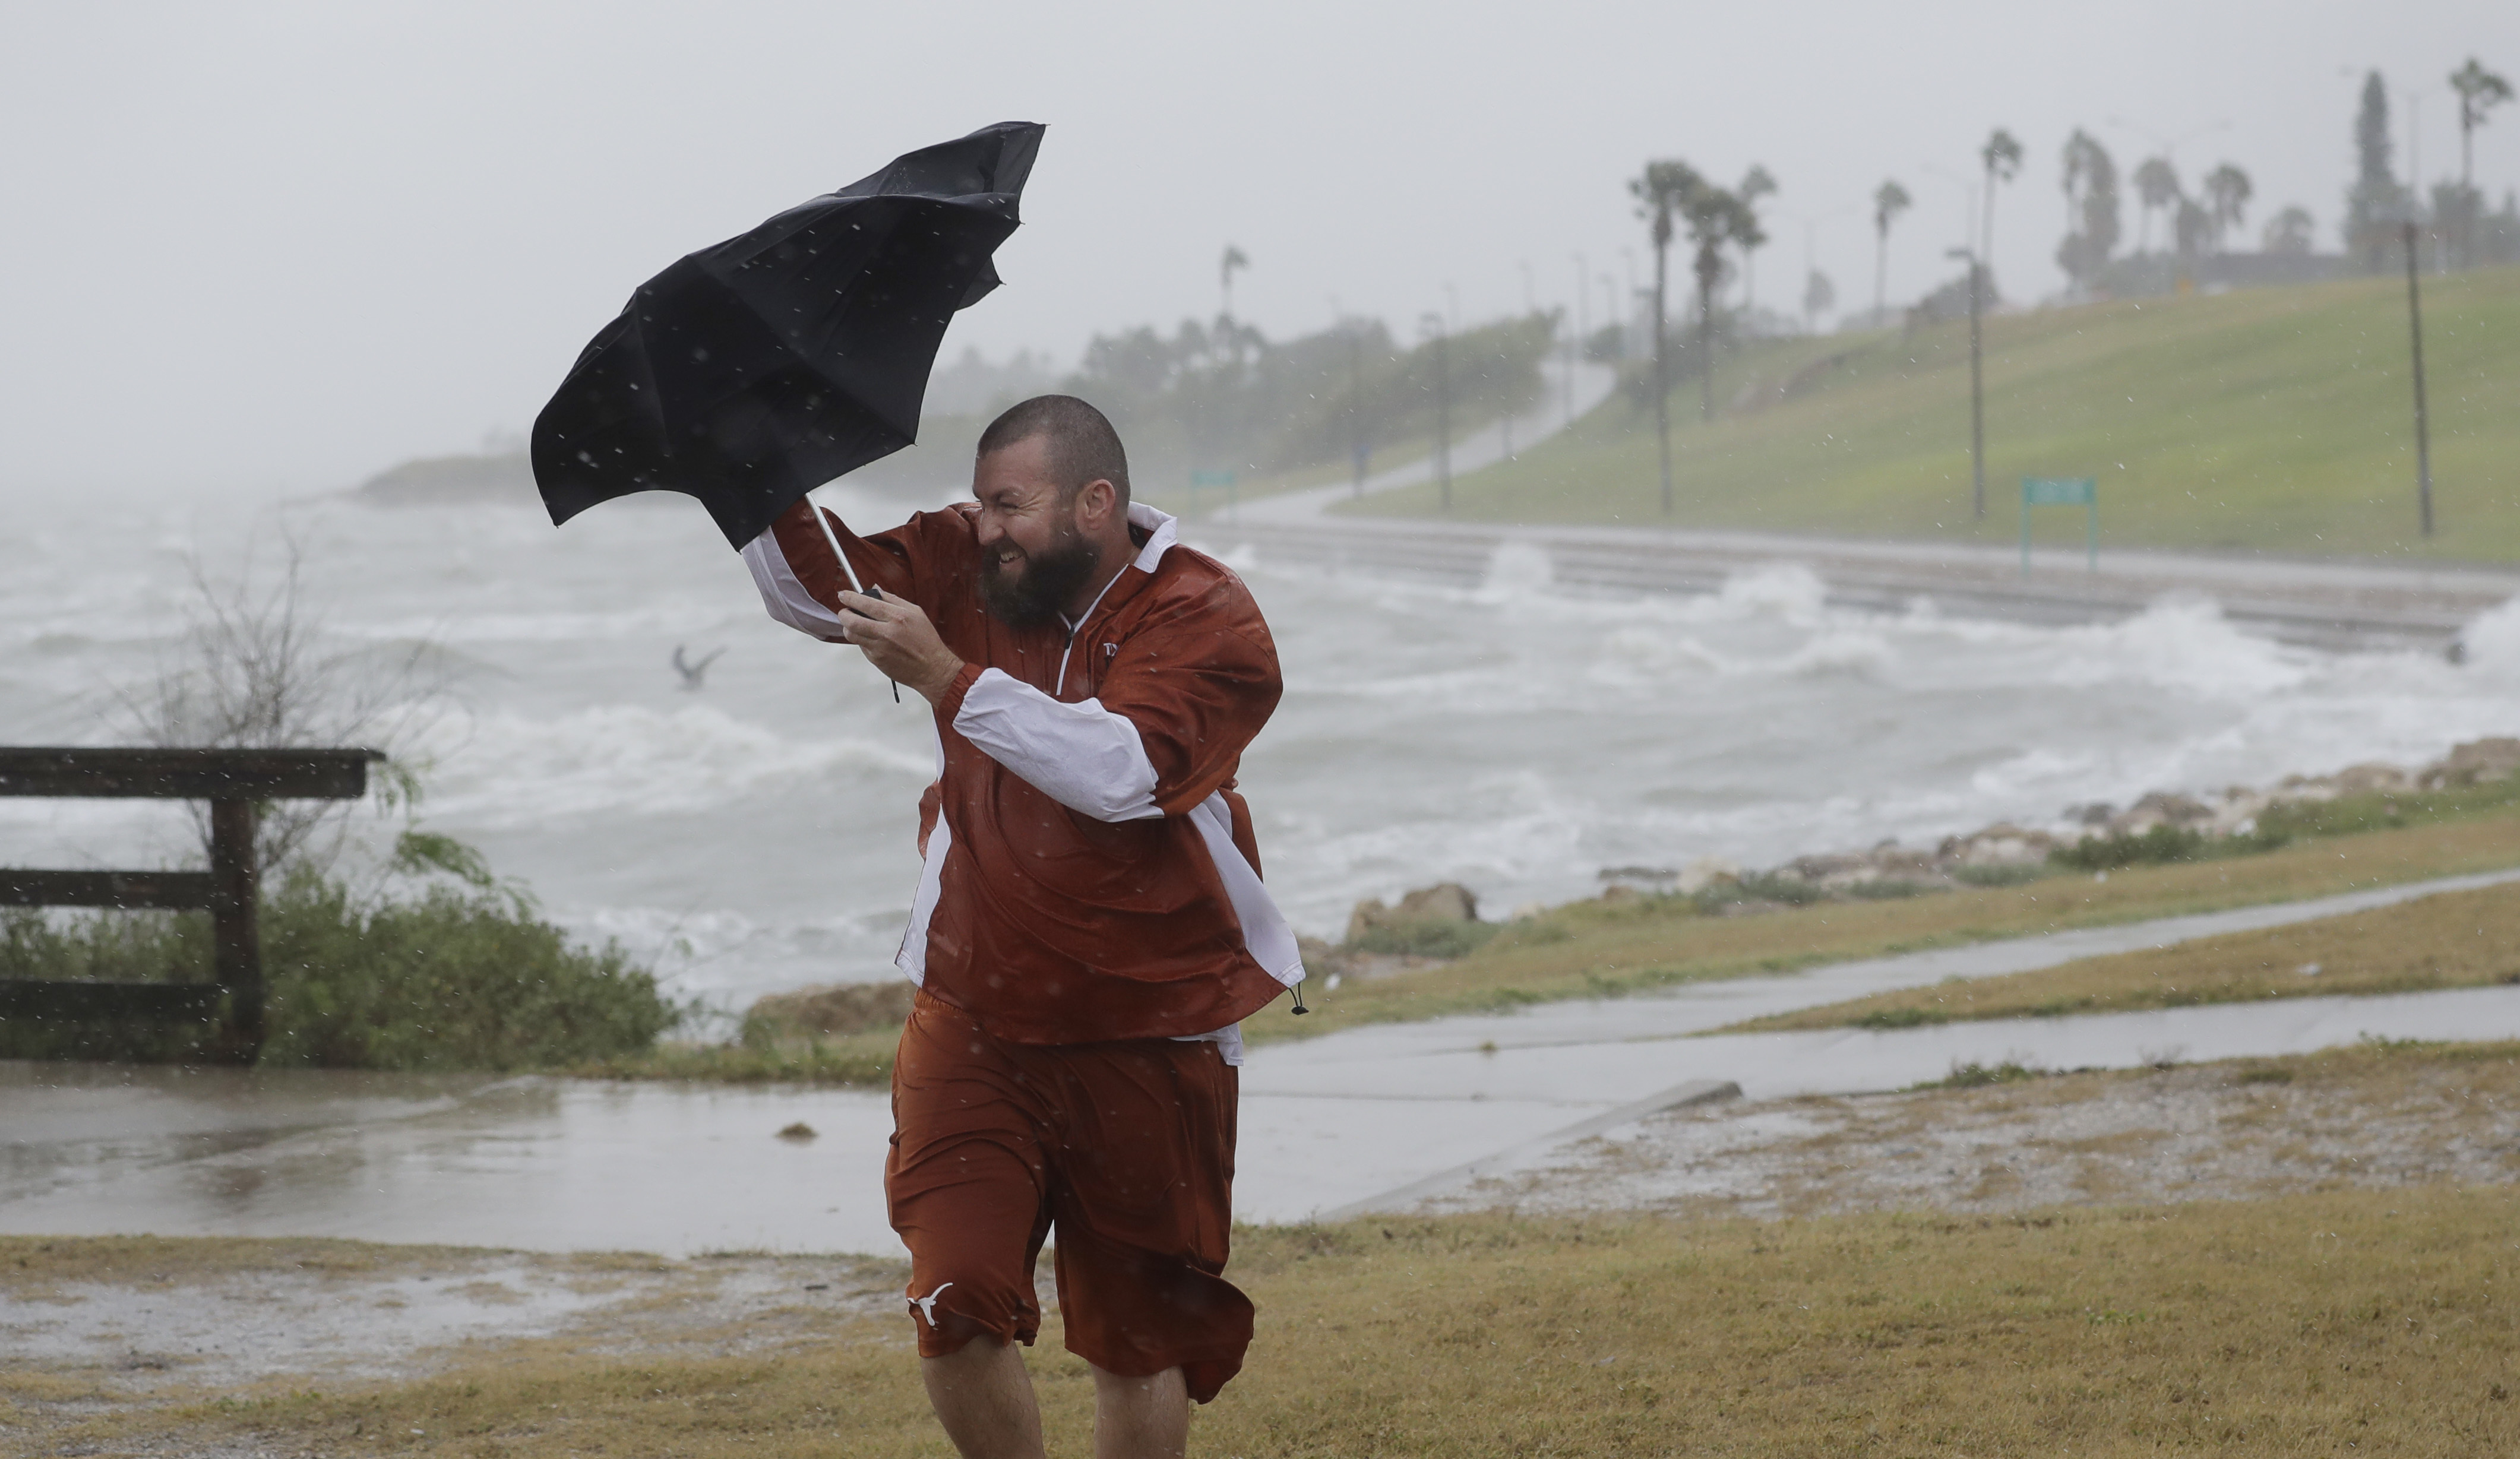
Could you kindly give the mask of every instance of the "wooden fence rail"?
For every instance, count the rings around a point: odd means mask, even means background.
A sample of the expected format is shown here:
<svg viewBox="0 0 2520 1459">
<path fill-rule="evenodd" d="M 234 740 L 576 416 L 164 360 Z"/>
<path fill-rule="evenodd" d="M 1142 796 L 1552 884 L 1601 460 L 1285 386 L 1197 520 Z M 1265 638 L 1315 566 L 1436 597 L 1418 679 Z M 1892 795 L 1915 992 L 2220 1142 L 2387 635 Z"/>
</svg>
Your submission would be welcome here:
<svg viewBox="0 0 2520 1459">
<path fill-rule="evenodd" d="M 214 976 L 209 984 L 39 980 L 0 975 L 0 1021 L 210 1021 L 225 1007 L 228 1048 L 243 1062 L 251 1062 L 264 1039 L 263 985 L 256 918 L 258 897 L 254 838 L 259 803 L 281 799 L 356 799 L 365 793 L 368 765 L 384 757 L 370 749 L 184 749 L 75 747 L 0 747 L 0 797 L 116 797 L 207 800 L 210 804 L 210 868 L 207 872 L 0 869 L 0 906 L 49 906 L 209 911 L 213 921 Z"/>
</svg>

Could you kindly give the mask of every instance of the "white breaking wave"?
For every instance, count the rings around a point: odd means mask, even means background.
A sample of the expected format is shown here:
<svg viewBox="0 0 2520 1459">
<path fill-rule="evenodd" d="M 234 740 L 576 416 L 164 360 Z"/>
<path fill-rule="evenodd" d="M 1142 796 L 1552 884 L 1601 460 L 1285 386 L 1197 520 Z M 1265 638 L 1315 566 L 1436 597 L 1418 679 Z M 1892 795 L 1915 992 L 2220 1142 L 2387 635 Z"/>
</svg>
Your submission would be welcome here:
<svg viewBox="0 0 2520 1459">
<path fill-rule="evenodd" d="M 832 793 L 831 781 L 871 781 L 893 793 L 915 792 L 935 774 L 933 761 L 836 733 L 819 742 L 794 739 L 702 704 L 668 712 L 618 704 L 592 706 L 546 720 L 505 712 L 446 715 L 421 736 L 417 747 L 437 772 L 428 803 L 432 815 L 495 827 L 597 814 L 646 815 L 710 810 L 751 793 Z"/>
<path fill-rule="evenodd" d="M 1288 691 L 1241 769 L 1272 886 L 1301 931 L 1338 936 L 1355 902 L 1457 878 L 1494 911 L 1593 894 L 1605 865 L 1679 865 L 1705 855 L 1753 865 L 1897 837 L 1918 845 L 1999 820 L 2052 826 L 2070 805 L 2326 773 L 2365 760 L 2420 764 L 2466 738 L 2520 732 L 2520 603 L 2483 615 L 2467 632 L 2464 667 L 2413 652 L 2327 655 L 2253 638 L 2205 600 L 2165 601 L 2117 624 L 2060 628 L 1949 617 L 1924 599 L 1887 613 L 1830 607 L 1819 577 L 1789 562 L 1740 572 L 1710 596 L 1627 597 L 1557 593 L 1546 551 L 1509 543 L 1473 587 L 1378 578 L 1233 553 L 1277 637 Z M 616 938 L 664 971 L 676 993 L 734 1008 L 783 986 L 885 976 L 917 870 L 914 807 L 935 762 L 926 706 L 895 702 L 859 655 L 767 624 L 739 562 L 697 510 L 598 508 L 556 532 L 529 510 L 381 509 L 334 502 L 295 512 L 311 598 L 338 645 L 447 639 L 460 700 L 411 745 L 430 768 L 424 823 L 475 843 L 583 938 Z M 182 621 L 182 553 L 225 560 L 216 523 L 144 515 L 112 526 L 140 554 L 101 563 L 76 549 L 93 531 L 38 522 L 0 544 L 0 718 L 20 743 L 105 738 L 105 689 L 148 679 Z M 0 800 L 0 864 L 143 865 L 187 852 L 191 825 L 177 807 Z M 676 644 L 726 649 L 699 691 L 686 691 L 668 661 Z M 915 504 L 827 491 L 859 526 L 890 526 Z"/>
</svg>

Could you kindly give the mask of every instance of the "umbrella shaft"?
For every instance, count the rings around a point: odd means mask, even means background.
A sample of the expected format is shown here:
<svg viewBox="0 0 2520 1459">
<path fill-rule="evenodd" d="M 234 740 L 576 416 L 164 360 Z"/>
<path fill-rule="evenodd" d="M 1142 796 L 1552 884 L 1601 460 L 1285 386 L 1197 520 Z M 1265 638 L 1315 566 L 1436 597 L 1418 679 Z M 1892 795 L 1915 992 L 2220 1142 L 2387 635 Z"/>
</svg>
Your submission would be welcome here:
<svg viewBox="0 0 2520 1459">
<path fill-rule="evenodd" d="M 806 500 L 810 514 L 822 531 L 853 592 L 864 594 L 865 591 L 831 526 L 828 518 L 818 505 L 814 504 L 809 496 Z"/>
</svg>

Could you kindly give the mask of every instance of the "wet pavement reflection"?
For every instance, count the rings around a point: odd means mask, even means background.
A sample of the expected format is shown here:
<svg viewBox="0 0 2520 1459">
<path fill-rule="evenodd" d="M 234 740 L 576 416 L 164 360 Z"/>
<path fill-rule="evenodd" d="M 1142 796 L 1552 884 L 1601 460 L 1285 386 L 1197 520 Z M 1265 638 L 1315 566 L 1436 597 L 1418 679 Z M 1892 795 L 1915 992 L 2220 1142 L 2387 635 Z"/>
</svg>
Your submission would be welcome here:
<svg viewBox="0 0 2520 1459">
<path fill-rule="evenodd" d="M 879 1174 L 890 1120 L 882 1092 L 587 1082 L 0 1064 L 0 1231 L 28 1234 L 305 1235 L 557 1251 L 636 1250 L 680 1257 L 714 1251 L 898 1253 L 883 1215 Z M 1735 1080 L 1752 1099 L 1894 1088 L 1942 1077 L 1958 1062 L 2013 1060 L 2051 1068 L 2113 1067 L 2308 1051 L 2365 1039 L 2520 1039 L 2520 989 L 2495 988 L 2368 998 L 2311 998 L 2069 1019 L 2001 1021 L 1888 1032 L 1847 1030 L 1709 1038 L 1637 1036 L 1643 999 L 1542 1006 L 1511 1017 L 1369 1029 L 1255 1051 L 1245 1071 L 1237 1215 L 1248 1220 L 1292 1221 L 1352 1205 L 1531 1141 L 1690 1080 Z M 1709 998 L 1698 1016 L 1740 1011 Z M 779 1136 L 801 1122 L 814 1139 Z"/>
</svg>

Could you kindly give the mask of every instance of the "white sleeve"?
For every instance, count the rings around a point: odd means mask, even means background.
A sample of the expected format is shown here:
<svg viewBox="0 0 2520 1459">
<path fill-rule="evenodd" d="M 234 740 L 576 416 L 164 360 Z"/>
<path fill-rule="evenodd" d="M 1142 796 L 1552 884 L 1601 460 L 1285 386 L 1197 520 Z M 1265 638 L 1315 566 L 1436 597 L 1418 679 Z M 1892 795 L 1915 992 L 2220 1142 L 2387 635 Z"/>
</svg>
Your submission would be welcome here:
<svg viewBox="0 0 2520 1459">
<path fill-rule="evenodd" d="M 1155 801 L 1156 774 L 1134 722 L 1092 699 L 1063 702 L 992 667 L 970 684 L 953 725 L 955 730 L 1024 780 L 1069 809 L 1106 822 L 1160 818 Z"/>
<path fill-rule="evenodd" d="M 798 579 L 776 539 L 775 529 L 766 529 L 742 550 L 742 555 L 754 580 L 771 619 L 827 641 L 844 641 L 837 613 L 811 597 Z"/>
</svg>

